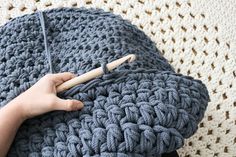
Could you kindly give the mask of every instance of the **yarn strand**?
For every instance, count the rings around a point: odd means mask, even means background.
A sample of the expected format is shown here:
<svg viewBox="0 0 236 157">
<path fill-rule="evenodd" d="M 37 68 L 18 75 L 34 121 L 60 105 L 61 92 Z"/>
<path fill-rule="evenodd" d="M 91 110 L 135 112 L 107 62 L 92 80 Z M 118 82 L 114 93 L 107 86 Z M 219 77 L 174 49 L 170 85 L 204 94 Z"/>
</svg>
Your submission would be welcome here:
<svg viewBox="0 0 236 157">
<path fill-rule="evenodd" d="M 52 64 L 51 54 L 49 50 L 47 37 L 46 34 L 45 21 L 45 17 L 43 12 L 39 12 L 39 17 L 41 25 L 42 31 L 44 38 L 44 45 L 47 59 L 49 64 L 50 72 L 50 73 L 54 73 L 54 70 Z"/>
</svg>

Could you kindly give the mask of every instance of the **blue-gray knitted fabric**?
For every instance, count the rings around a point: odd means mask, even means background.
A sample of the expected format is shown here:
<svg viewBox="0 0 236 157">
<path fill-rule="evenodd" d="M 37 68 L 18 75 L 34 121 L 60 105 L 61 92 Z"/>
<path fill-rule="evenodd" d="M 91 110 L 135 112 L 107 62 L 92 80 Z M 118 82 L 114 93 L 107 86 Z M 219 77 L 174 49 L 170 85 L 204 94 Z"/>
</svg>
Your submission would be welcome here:
<svg viewBox="0 0 236 157">
<path fill-rule="evenodd" d="M 102 66 L 105 72 L 102 76 L 58 94 L 62 98 L 71 98 L 83 101 L 85 106 L 81 111 L 68 112 L 56 111 L 25 121 L 19 130 L 7 156 L 34 157 L 75 157 L 79 156 L 126 157 L 130 156 L 137 157 L 153 157 L 159 156 L 163 153 L 170 152 L 183 146 L 184 140 L 195 133 L 198 124 L 202 119 L 209 100 L 208 91 L 203 83 L 190 77 L 175 73 L 173 69 L 158 51 L 154 43 L 140 30 L 129 22 L 116 15 L 98 9 L 72 8 L 59 8 L 45 11 L 41 13 L 35 13 L 16 18 L 12 20 L 0 28 L 0 101 L 2 106 L 27 89 L 43 76 L 48 73 L 53 73 L 69 71 L 79 75 L 98 67 Z M 126 63 L 111 72 L 106 71 L 106 64 L 122 57 L 128 54 L 133 54 L 137 55 L 137 60 L 131 63 Z"/>
</svg>

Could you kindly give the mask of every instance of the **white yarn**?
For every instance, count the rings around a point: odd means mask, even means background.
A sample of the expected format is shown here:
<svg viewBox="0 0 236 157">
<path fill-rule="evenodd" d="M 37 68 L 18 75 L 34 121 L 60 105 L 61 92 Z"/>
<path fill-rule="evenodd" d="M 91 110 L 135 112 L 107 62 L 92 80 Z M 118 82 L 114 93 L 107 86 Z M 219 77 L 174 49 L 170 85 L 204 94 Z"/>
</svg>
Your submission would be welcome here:
<svg viewBox="0 0 236 157">
<path fill-rule="evenodd" d="M 42 10 L 59 7 L 82 7 L 80 6 L 101 8 L 107 11 L 111 11 L 116 14 L 120 14 L 124 18 L 129 20 L 140 28 L 156 42 L 158 48 L 178 72 L 201 79 L 207 85 L 211 99 L 204 119 L 200 125 L 197 133 L 186 142 L 184 147 L 179 150 L 180 155 L 186 157 L 214 156 L 217 157 L 231 157 L 236 156 L 236 61 L 236 47 L 235 43 L 236 39 L 236 1 L 232 0 L 210 0 L 206 1 L 202 0 L 164 0 L 160 1 L 148 0 L 84 0 L 39 0 L 0 0 L 0 25 L 2 25 L 12 18 L 33 12 L 37 10 Z"/>
</svg>

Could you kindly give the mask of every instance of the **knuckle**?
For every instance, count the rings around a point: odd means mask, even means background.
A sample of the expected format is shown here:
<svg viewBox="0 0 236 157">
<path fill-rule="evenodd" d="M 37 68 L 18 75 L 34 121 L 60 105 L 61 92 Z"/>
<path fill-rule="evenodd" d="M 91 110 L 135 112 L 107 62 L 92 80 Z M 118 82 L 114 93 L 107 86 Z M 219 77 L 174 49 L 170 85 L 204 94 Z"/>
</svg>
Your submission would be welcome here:
<svg viewBox="0 0 236 157">
<path fill-rule="evenodd" d="M 74 106 L 72 101 L 68 100 L 66 100 L 67 110 L 67 111 L 71 111 L 74 110 Z"/>
<path fill-rule="evenodd" d="M 53 75 L 54 74 L 47 74 L 43 77 L 48 80 L 52 79 Z"/>
<path fill-rule="evenodd" d="M 73 74 L 70 72 L 64 72 L 64 74 L 69 75 Z"/>
</svg>

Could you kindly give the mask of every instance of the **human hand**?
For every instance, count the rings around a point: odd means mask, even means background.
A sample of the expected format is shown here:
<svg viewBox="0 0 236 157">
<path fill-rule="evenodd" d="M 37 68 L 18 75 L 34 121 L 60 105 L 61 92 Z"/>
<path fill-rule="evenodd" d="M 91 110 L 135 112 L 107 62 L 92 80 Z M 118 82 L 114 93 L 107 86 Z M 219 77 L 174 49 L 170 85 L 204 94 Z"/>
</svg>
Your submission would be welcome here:
<svg viewBox="0 0 236 157">
<path fill-rule="evenodd" d="M 55 110 L 58 110 L 73 111 L 81 109 L 83 107 L 83 103 L 80 101 L 76 100 L 62 99 L 56 96 L 56 86 L 57 86 L 68 80 L 72 79 L 75 75 L 69 72 L 63 72 L 65 73 L 52 74 L 48 74 L 43 77 L 31 87 L 27 90 L 11 101 L 12 105 L 17 105 L 17 106 L 19 110 L 17 110 L 21 113 L 23 120 L 48 112 Z"/>
</svg>

